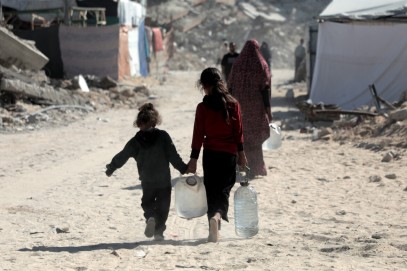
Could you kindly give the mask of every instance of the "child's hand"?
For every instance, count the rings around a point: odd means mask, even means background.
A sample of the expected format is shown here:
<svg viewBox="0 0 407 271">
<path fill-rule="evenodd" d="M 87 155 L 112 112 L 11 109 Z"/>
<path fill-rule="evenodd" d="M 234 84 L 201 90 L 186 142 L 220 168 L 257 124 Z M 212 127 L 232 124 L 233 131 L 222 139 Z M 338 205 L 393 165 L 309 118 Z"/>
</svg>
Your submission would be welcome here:
<svg viewBox="0 0 407 271">
<path fill-rule="evenodd" d="M 197 168 L 197 159 L 192 159 L 192 157 L 188 163 L 188 168 L 186 173 L 194 173 L 195 175 Z"/>
<path fill-rule="evenodd" d="M 115 170 L 109 165 L 111 164 L 107 164 L 106 167 L 106 169 L 105 174 L 109 177 L 112 175 Z"/>
</svg>

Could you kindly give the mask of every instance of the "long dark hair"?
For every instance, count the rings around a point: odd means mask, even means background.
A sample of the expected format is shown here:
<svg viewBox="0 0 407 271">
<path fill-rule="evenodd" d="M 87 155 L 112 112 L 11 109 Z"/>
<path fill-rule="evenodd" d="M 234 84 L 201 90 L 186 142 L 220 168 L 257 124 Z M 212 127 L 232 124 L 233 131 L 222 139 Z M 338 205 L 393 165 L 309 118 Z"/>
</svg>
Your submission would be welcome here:
<svg viewBox="0 0 407 271">
<path fill-rule="evenodd" d="M 213 109 L 221 109 L 225 120 L 229 125 L 231 117 L 230 114 L 234 109 L 234 105 L 238 102 L 229 92 L 227 86 L 225 82 L 222 78 L 220 71 L 216 68 L 210 67 L 203 70 L 201 74 L 200 78 L 197 83 L 198 88 L 202 89 L 204 86 L 211 87 L 212 91 L 207 96 L 208 100 L 211 100 L 211 104 L 213 104 L 215 108 Z M 204 100 L 205 103 L 205 97 Z"/>
</svg>

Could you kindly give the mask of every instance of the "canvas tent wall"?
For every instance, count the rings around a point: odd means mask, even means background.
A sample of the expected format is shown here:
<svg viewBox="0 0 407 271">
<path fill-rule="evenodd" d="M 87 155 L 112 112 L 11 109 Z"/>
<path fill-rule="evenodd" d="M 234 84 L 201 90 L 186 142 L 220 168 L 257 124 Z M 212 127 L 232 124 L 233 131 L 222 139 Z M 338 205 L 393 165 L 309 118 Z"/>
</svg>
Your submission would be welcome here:
<svg viewBox="0 0 407 271">
<path fill-rule="evenodd" d="M 403 92 L 407 90 L 407 21 L 406 17 L 407 1 L 381 0 L 334 0 L 319 16 L 319 28 L 315 66 L 313 74 L 310 96 L 312 103 L 336 104 L 344 109 L 353 109 L 365 105 L 373 105 L 373 100 L 369 90 L 369 85 L 374 84 L 379 96 L 391 102 L 397 101 Z"/>
<path fill-rule="evenodd" d="M 147 68 L 142 69 L 147 65 L 146 55 L 141 53 L 139 48 L 145 48 L 139 45 L 146 43 L 146 36 L 144 26 L 144 19 L 142 14 L 145 14 L 144 8 L 138 3 L 127 0 L 122 0 L 117 7 L 118 20 L 121 24 L 109 25 L 100 27 L 92 26 L 83 27 L 76 25 L 69 26 L 61 25 L 60 27 L 59 36 L 62 59 L 66 76 L 70 77 L 80 74 L 91 74 L 99 76 L 109 76 L 115 79 L 122 79 L 132 76 L 148 76 Z"/>
</svg>

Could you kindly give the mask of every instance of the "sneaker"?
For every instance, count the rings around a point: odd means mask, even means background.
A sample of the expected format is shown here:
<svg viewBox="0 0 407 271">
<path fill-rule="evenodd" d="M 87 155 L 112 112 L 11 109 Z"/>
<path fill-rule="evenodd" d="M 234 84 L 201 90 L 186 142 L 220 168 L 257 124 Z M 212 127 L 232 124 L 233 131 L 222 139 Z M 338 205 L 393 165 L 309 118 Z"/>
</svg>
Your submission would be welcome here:
<svg viewBox="0 0 407 271">
<path fill-rule="evenodd" d="M 144 232 L 145 236 L 149 238 L 153 237 L 155 229 L 155 221 L 154 217 L 150 217 L 150 219 L 149 217 L 146 223 L 146 227 Z"/>
<path fill-rule="evenodd" d="M 160 234 L 154 234 L 154 240 L 157 241 L 163 241 L 165 239 L 162 233 Z"/>
</svg>

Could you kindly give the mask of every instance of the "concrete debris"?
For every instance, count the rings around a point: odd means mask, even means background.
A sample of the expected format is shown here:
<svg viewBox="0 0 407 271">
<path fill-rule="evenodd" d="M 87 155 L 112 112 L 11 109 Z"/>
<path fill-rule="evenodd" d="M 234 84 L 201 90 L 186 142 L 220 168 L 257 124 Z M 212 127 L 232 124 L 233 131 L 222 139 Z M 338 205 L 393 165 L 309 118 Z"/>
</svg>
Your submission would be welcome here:
<svg viewBox="0 0 407 271">
<path fill-rule="evenodd" d="M 199 5 L 193 5 L 194 1 L 174 0 L 156 0 L 148 10 L 149 16 L 156 25 L 165 26 L 171 25 L 176 29 L 174 43 L 177 47 L 174 57 L 168 61 L 168 68 L 172 70 L 199 70 L 210 65 L 216 65 L 220 47 L 223 41 L 232 41 L 236 43 L 239 53 L 247 39 L 255 39 L 260 43 L 266 41 L 272 49 L 272 67 L 279 69 L 294 68 L 294 58 L 293 53 L 301 38 L 307 38 L 309 24 L 316 24 L 315 17 L 329 4 L 331 0 L 313 0 L 295 1 L 287 0 L 283 1 L 277 0 L 213 0 L 201 1 Z"/>
<path fill-rule="evenodd" d="M 386 153 L 381 161 L 382 162 L 391 162 L 393 160 L 394 156 L 395 155 L 391 152 L 387 152 L 389 153 Z"/>
<path fill-rule="evenodd" d="M 216 3 L 221 4 L 232 6 L 234 6 L 236 4 L 236 0 L 216 0 Z"/>
<path fill-rule="evenodd" d="M 40 86 L 35 84 L 12 79 L 7 79 L 3 78 L 0 85 L 0 90 L 7 92 L 12 93 L 18 96 L 23 96 L 29 99 L 34 99 L 41 100 L 43 104 L 78 104 L 85 103 L 84 99 L 78 95 L 71 95 L 67 90 L 61 89 L 54 89 L 53 87 L 45 85 L 46 86 Z"/>
<path fill-rule="evenodd" d="M 393 111 L 389 112 L 389 114 L 388 114 L 390 119 L 396 121 L 402 121 L 407 120 L 407 108 L 403 108 L 401 109 L 397 109 Z"/>
<path fill-rule="evenodd" d="M 24 40 L 19 38 L 5 28 L 0 26 L 0 63 L 8 63 L 10 66 L 13 65 L 23 69 L 29 69 L 38 70 L 44 67 L 49 60 L 47 57 L 36 48 L 32 41 Z"/>
<path fill-rule="evenodd" d="M 302 117 L 305 121 L 310 123 L 310 127 L 302 125 L 299 129 L 301 133 L 310 133 L 313 141 L 322 139 L 343 142 L 341 143 L 352 142 L 357 147 L 375 151 L 387 151 L 393 148 L 407 149 L 407 143 L 405 139 L 407 135 L 407 103 L 403 100 L 396 102 L 390 107 L 383 107 L 379 114 L 374 107 L 365 106 L 354 110 L 341 110 L 337 105 L 331 104 L 312 104 L 306 101 L 306 97 L 295 97 L 295 104 L 302 114 Z M 383 158 L 382 162 L 388 162 L 399 159 L 400 155 L 394 156 L 390 153 Z M 288 83 L 284 88 L 280 86 L 280 88 L 289 90 L 295 87 L 305 89 L 306 86 L 296 85 Z M 326 127 L 330 127 L 330 131 L 325 135 L 320 134 Z M 283 128 L 288 129 L 294 126 L 284 122 Z"/>
<path fill-rule="evenodd" d="M 245 15 L 246 15 L 252 19 L 257 19 L 255 18 L 260 17 L 268 21 L 283 22 L 287 21 L 286 20 L 286 18 L 277 13 L 270 13 L 270 14 L 257 11 L 257 10 L 254 6 L 249 3 L 240 3 L 239 6 L 241 8 Z"/>
<path fill-rule="evenodd" d="M 146 84 L 149 81 L 156 83 L 153 78 L 132 78 L 121 84 L 108 77 L 99 78 L 93 75 L 77 76 L 70 80 L 62 80 L 50 79 L 46 77 L 43 71 L 23 70 L 19 69 L 14 66 L 7 68 L 0 65 L 0 133 L 14 132 L 39 129 L 45 127 L 56 126 L 74 121 L 85 116 L 90 112 L 107 110 L 113 108 L 137 108 L 143 103 L 148 100 L 151 94 Z M 81 90 L 80 81 L 81 76 L 83 80 L 82 84 L 86 84 L 89 91 L 85 92 Z"/>
</svg>

